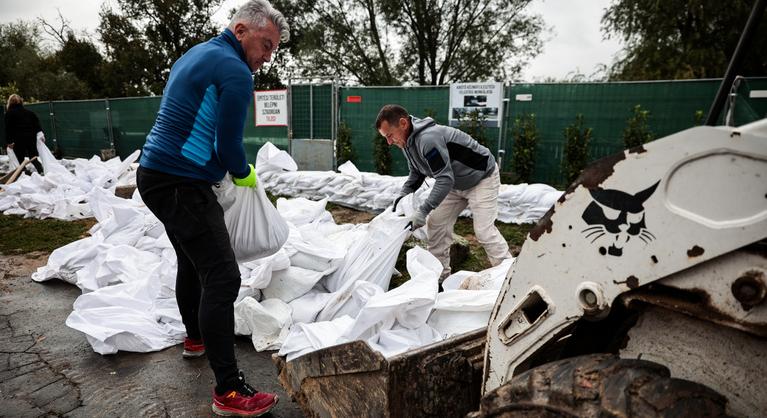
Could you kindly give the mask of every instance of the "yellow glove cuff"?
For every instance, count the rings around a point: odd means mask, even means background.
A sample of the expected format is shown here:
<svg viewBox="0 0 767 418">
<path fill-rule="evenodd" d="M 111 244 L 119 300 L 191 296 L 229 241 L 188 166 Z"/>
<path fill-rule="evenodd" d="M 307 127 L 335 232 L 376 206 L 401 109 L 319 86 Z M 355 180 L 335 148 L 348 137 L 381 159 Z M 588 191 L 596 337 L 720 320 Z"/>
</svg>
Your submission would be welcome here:
<svg viewBox="0 0 767 418">
<path fill-rule="evenodd" d="M 233 176 L 233 181 L 235 185 L 242 187 L 249 187 L 253 188 L 257 187 L 257 179 L 254 166 L 251 164 L 249 164 L 250 172 L 246 177 L 242 178 L 237 178 Z"/>
</svg>

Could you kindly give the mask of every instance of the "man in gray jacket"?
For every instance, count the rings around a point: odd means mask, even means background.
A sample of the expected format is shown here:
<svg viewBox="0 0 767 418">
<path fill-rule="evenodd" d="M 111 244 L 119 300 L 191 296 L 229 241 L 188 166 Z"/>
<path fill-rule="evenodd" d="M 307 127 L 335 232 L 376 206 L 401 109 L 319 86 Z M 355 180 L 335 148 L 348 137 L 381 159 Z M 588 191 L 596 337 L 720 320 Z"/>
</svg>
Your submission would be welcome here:
<svg viewBox="0 0 767 418">
<path fill-rule="evenodd" d="M 440 282 L 450 274 L 450 250 L 453 228 L 459 214 L 468 206 L 472 213 L 475 235 L 484 248 L 492 265 L 498 265 L 503 259 L 511 257 L 508 244 L 495 226 L 500 179 L 497 165 L 491 152 L 467 134 L 457 129 L 437 124 L 430 118 L 421 119 L 411 116 L 402 106 L 391 104 L 381 108 L 376 120 L 376 128 L 389 144 L 401 148 L 408 162 L 409 175 L 395 202 L 395 206 L 403 196 L 418 190 L 427 176 L 435 179 L 434 185 L 427 198 L 412 217 L 413 230 L 426 225 L 428 250 L 438 258 L 443 266 Z"/>
</svg>

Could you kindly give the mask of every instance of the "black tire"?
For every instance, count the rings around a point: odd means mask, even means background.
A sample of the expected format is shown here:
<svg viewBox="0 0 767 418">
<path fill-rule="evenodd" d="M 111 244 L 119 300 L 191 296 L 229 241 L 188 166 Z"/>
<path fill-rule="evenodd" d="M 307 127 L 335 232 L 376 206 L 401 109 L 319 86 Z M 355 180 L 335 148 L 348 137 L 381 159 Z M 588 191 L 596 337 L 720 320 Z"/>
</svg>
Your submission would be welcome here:
<svg viewBox="0 0 767 418">
<path fill-rule="evenodd" d="M 669 370 L 664 366 L 650 361 L 623 359 L 611 354 L 599 354 L 570 358 L 542 365 L 515 377 L 511 381 L 488 393 L 482 398 L 479 411 L 469 415 L 475 418 L 498 417 L 622 417 L 626 418 L 647 417 L 726 417 L 726 398 L 706 386 L 685 380 L 670 378 Z"/>
</svg>

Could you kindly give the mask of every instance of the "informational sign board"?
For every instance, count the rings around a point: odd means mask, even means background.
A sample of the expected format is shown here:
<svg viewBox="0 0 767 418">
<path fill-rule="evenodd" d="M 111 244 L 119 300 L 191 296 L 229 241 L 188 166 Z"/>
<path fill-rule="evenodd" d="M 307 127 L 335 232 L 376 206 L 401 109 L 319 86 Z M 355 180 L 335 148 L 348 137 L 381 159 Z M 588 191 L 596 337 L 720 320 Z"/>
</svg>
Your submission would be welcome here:
<svg viewBox="0 0 767 418">
<path fill-rule="evenodd" d="M 471 112 L 476 112 L 484 117 L 485 121 L 485 126 L 492 127 L 498 127 L 499 123 L 503 96 L 503 87 L 502 83 L 477 83 L 456 83 L 450 85 L 450 98 L 449 121 L 451 126 L 458 126 L 461 120 L 470 117 Z"/>
<path fill-rule="evenodd" d="M 287 97 L 287 90 L 269 90 L 267 91 L 255 91 L 255 126 L 259 127 L 264 126 L 288 126 Z"/>
</svg>

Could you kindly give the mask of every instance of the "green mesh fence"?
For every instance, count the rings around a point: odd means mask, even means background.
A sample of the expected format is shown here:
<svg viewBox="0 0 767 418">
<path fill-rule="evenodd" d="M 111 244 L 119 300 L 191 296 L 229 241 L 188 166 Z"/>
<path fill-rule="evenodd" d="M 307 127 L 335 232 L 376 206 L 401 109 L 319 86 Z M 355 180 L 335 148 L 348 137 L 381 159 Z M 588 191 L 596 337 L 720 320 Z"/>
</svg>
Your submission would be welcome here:
<svg viewBox="0 0 767 418">
<path fill-rule="evenodd" d="M 561 185 L 564 179 L 560 171 L 565 127 L 574 121 L 577 114 L 584 114 L 584 125 L 594 130 L 589 154 L 593 160 L 623 149 L 622 133 L 635 104 L 650 112 L 649 126 L 657 138 L 691 127 L 696 123 L 696 112 L 707 113 L 721 80 L 675 81 L 616 83 L 518 84 L 506 87 L 506 101 L 499 145 L 499 128 L 486 128 L 489 148 L 497 155 L 499 149 L 505 150 L 502 171 L 510 171 L 514 145 L 513 132 L 514 118 L 525 113 L 535 113 L 540 137 L 533 181 Z M 161 97 L 144 97 L 82 101 L 64 101 L 30 104 L 25 106 L 39 116 L 50 149 L 54 149 L 54 141 L 63 156 L 88 158 L 114 143 L 117 154 L 124 157 L 141 147 L 154 122 Z M 351 128 L 353 149 L 358 157 L 353 161 L 361 171 L 374 171 L 373 141 L 377 134 L 374 128 L 375 118 L 380 107 L 389 103 L 401 104 L 417 117 L 432 116 L 438 123 L 447 124 L 449 89 L 446 85 L 423 87 L 340 87 L 338 100 L 339 118 Z M 330 139 L 333 131 L 333 85 L 291 85 L 291 119 L 294 139 Z M 734 102 L 733 120 L 736 126 L 767 117 L 767 99 L 751 92 L 767 90 L 767 77 L 740 80 Z M 249 161 L 255 162 L 256 152 L 268 141 L 285 150 L 289 148 L 287 127 L 255 127 L 254 105 L 251 101 L 244 129 L 244 145 Z M 407 166 L 401 151 L 391 147 L 393 175 L 407 174 Z M 0 116 L 0 140 L 5 141 L 4 121 Z M 533 99 L 526 101 L 520 95 L 531 95 Z"/>
<path fill-rule="evenodd" d="M 32 111 L 37 115 L 46 138 L 46 144 L 49 149 L 54 150 L 56 149 L 54 131 L 52 123 L 52 119 L 50 109 L 52 104 L 48 103 L 37 103 L 25 105 L 27 109 Z"/>
<path fill-rule="evenodd" d="M 143 97 L 141 98 L 131 98 L 109 99 L 109 103 L 112 126 L 112 132 L 115 148 L 117 155 L 123 158 L 126 157 L 136 150 L 141 148 L 145 142 L 147 135 L 151 129 L 160 107 L 161 97 Z"/>
<path fill-rule="evenodd" d="M 291 85 L 291 121 L 294 139 L 332 139 L 332 92 L 333 86 L 329 84 L 324 85 Z"/>
<path fill-rule="evenodd" d="M 340 119 L 346 123 L 351 130 L 352 144 L 356 157 L 354 164 L 362 171 L 375 171 L 374 151 L 374 139 L 379 135 L 375 129 L 375 119 L 380 108 L 386 104 L 399 104 L 406 108 L 411 114 L 422 117 L 431 116 L 439 123 L 447 124 L 449 92 L 448 88 L 442 86 L 434 87 L 393 88 L 385 87 L 353 87 L 341 88 L 339 94 L 339 101 Z M 401 151 L 395 147 L 390 147 L 392 155 L 392 170 L 394 175 L 403 175 L 407 173 L 407 163 Z"/>
<path fill-rule="evenodd" d="M 636 104 L 650 112 L 648 124 L 650 130 L 659 138 L 695 126 L 697 111 L 704 117 L 714 99 L 721 80 L 691 80 L 683 81 L 608 83 L 538 84 L 520 84 L 507 87 L 507 104 L 502 146 L 507 152 L 503 164 L 503 171 L 510 171 L 514 145 L 513 134 L 514 117 L 527 113 L 535 113 L 539 135 L 539 143 L 536 150 L 535 181 L 561 185 L 564 181 L 561 170 L 565 126 L 574 122 L 577 114 L 584 114 L 584 126 L 593 128 L 590 155 L 592 160 L 612 154 L 623 149 L 623 132 Z M 767 100 L 750 99 L 746 88 L 767 89 L 767 78 L 749 80 L 741 85 L 736 106 L 736 126 L 767 116 Z M 532 95 L 532 101 L 522 101 L 520 95 Z"/>
<path fill-rule="evenodd" d="M 69 157 L 78 157 L 89 158 L 94 155 L 100 155 L 100 150 L 111 148 L 107 121 L 106 102 L 102 100 L 53 102 L 54 121 L 56 130 L 55 135 L 57 146 L 62 156 Z"/>
</svg>

